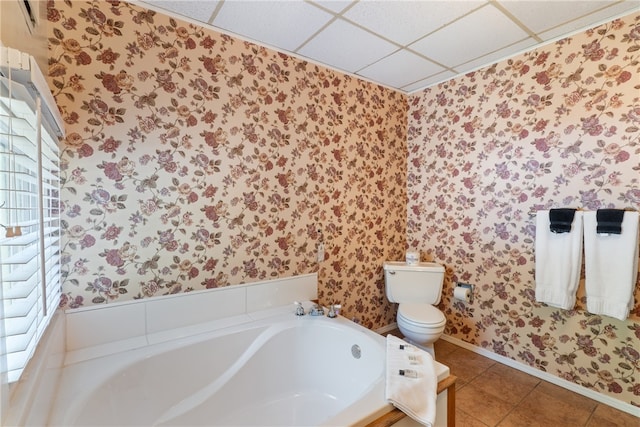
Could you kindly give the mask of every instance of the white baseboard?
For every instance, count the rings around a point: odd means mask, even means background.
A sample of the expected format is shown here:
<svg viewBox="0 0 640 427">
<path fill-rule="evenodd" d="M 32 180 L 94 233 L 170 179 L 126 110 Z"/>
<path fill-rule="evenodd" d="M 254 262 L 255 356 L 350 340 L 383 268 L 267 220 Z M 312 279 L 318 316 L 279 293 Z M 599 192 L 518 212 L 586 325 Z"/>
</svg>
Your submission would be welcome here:
<svg viewBox="0 0 640 427">
<path fill-rule="evenodd" d="M 450 336 L 442 335 L 441 339 L 496 361 L 503 364 L 524 372 L 538 378 L 554 384 L 604 404 L 615 408 L 640 418 L 640 408 L 603 394 L 563 379 L 547 372 L 544 372 L 525 364 L 501 355 Z"/>
</svg>

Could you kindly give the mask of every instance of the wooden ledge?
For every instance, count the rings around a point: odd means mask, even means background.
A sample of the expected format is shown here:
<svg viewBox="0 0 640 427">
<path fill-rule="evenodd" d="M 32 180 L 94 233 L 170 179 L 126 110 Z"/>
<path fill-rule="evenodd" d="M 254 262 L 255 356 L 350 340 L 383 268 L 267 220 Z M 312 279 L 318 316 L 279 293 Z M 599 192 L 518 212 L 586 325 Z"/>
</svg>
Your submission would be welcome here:
<svg viewBox="0 0 640 427">
<path fill-rule="evenodd" d="M 448 394 L 447 399 L 447 427 L 455 427 L 455 383 L 458 378 L 450 374 L 448 377 L 438 382 L 437 389 L 437 395 L 446 390 Z M 400 409 L 394 408 L 393 410 L 366 425 L 366 427 L 389 427 L 396 423 L 406 416 Z"/>
<path fill-rule="evenodd" d="M 457 377 L 453 375 L 449 375 L 449 376 L 442 380 L 438 382 L 437 390 L 437 394 L 439 394 L 446 389 L 448 389 L 453 386 L 454 386 L 456 381 L 457 381 Z"/>
</svg>

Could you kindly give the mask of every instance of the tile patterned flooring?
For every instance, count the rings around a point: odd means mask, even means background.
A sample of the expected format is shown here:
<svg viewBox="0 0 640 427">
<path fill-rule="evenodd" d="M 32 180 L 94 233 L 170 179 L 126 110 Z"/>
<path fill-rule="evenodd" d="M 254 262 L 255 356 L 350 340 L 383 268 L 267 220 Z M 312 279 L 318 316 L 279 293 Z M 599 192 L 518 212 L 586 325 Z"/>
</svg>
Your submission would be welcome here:
<svg viewBox="0 0 640 427">
<path fill-rule="evenodd" d="M 569 427 L 574 426 L 597 427 L 636 427 L 640 426 L 640 419 L 636 417 L 545 381 L 441 339 L 435 343 L 436 360 L 450 367 L 451 373 L 457 377 L 456 390 L 456 426 L 465 427 L 485 427 L 490 426 L 513 427 Z M 401 336 L 397 329 L 390 334 Z"/>
</svg>

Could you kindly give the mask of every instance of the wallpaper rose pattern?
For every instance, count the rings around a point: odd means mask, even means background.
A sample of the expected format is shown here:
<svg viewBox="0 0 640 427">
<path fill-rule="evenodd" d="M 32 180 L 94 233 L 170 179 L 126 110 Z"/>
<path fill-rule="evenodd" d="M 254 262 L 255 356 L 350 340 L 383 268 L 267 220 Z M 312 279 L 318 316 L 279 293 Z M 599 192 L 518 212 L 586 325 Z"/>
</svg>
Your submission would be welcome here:
<svg viewBox="0 0 640 427">
<path fill-rule="evenodd" d="M 605 316 L 592 315 L 585 311 L 584 284 L 580 285 L 578 306 L 569 312 L 535 303 L 534 262 L 535 211 L 565 206 L 593 210 L 604 207 L 640 209 L 640 15 L 630 16 L 436 86 L 409 97 L 408 152 L 408 243 L 448 268 L 442 307 L 449 322 L 444 333 L 640 407 L 640 282 L 636 288 L 635 308 L 625 323 Z M 457 281 L 476 284 L 472 305 L 453 299 L 453 287 Z"/>
<path fill-rule="evenodd" d="M 342 303 L 345 313 L 371 327 L 393 323 L 393 307 L 385 303 L 380 271 L 384 260 L 401 258 L 406 245 L 406 99 L 405 95 L 120 1 L 70 2 L 49 2 L 50 39 L 49 81 L 68 128 L 62 156 L 64 256 L 65 265 L 62 306 L 71 308 L 238 284 L 314 272 L 319 273 L 319 297 L 322 303 Z M 316 246 L 321 240 L 325 246 L 325 262 L 316 263 Z"/>
<path fill-rule="evenodd" d="M 447 274 L 441 307 L 448 318 L 447 334 L 634 405 L 640 405 L 640 293 L 630 319 L 625 322 L 586 313 L 583 298 L 572 312 L 555 309 L 534 302 L 534 211 L 554 207 L 626 207 L 640 210 L 640 104 L 639 95 L 640 16 L 630 16 L 409 96 L 123 2 L 49 2 L 50 40 L 49 81 L 68 127 L 62 158 L 64 214 L 64 308 L 110 303 L 318 271 L 320 302 L 341 302 L 346 316 L 359 318 L 368 327 L 379 328 L 395 321 L 395 309 L 385 299 L 381 265 L 387 259 L 402 259 L 406 247 L 421 249 L 424 257 L 446 265 Z M 451 299 L 456 280 L 476 284 L 473 305 Z M 321 240 L 326 246 L 326 261 L 315 263 L 315 247 Z"/>
</svg>

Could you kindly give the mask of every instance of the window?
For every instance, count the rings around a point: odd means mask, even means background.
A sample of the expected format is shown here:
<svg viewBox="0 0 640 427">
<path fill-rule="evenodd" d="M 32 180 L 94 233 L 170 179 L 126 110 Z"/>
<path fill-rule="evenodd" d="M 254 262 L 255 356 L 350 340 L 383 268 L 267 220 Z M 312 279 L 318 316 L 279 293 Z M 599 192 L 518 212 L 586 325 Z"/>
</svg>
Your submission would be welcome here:
<svg viewBox="0 0 640 427">
<path fill-rule="evenodd" d="M 8 76 L 0 76 L 0 225 L 0 276 L 2 288 L 5 333 L 6 369 L 9 383 L 18 380 L 57 307 L 60 294 L 60 236 L 59 157 L 57 139 L 43 116 L 40 97 L 32 95 L 27 86 L 13 81 L 9 71 Z"/>
</svg>

